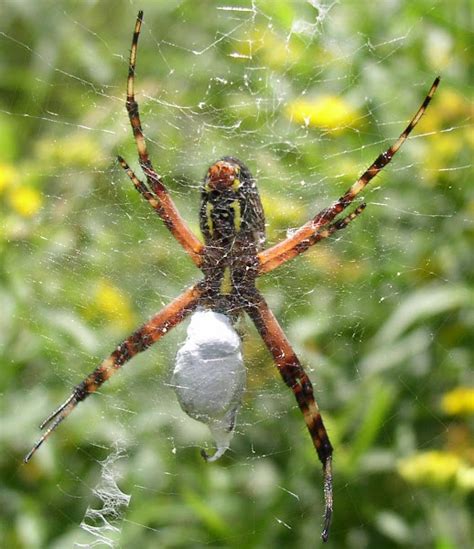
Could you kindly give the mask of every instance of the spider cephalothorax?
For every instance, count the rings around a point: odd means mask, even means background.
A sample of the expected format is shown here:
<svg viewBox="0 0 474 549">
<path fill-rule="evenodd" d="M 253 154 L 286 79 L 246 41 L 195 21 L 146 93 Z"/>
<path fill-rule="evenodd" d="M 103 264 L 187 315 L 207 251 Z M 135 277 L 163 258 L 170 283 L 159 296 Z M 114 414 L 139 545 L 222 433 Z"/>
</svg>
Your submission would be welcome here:
<svg viewBox="0 0 474 549">
<path fill-rule="evenodd" d="M 136 188 L 161 218 L 166 226 L 204 275 L 203 279 L 184 292 L 125 340 L 91 373 L 74 389 L 68 399 L 40 425 L 45 431 L 24 459 L 26 463 L 41 445 L 79 403 L 93 393 L 125 363 L 157 341 L 197 309 L 203 310 L 209 326 L 220 326 L 219 330 L 230 332 L 230 341 L 220 347 L 219 361 L 225 363 L 228 352 L 239 365 L 240 349 L 231 325 L 243 311 L 252 319 L 287 386 L 293 391 L 315 448 L 323 467 L 325 507 L 322 537 L 325 542 L 328 538 L 333 507 L 332 484 L 332 448 L 314 396 L 311 382 L 279 324 L 255 285 L 255 278 L 271 271 L 347 225 L 365 210 L 362 202 L 351 213 L 346 210 L 363 189 L 393 158 L 424 113 L 439 84 L 439 76 L 434 82 L 420 107 L 394 144 L 380 154 L 370 166 L 342 196 L 281 242 L 263 250 L 265 236 L 264 215 L 255 181 L 244 164 L 235 158 L 226 156 L 209 168 L 203 184 L 200 224 L 204 239 L 204 244 L 193 233 L 181 217 L 164 184 L 151 162 L 142 128 L 134 90 L 136 56 L 143 15 L 140 10 L 135 26 L 129 63 L 126 106 L 137 148 L 140 166 L 146 178 L 146 183 L 141 181 L 120 156 L 119 161 Z M 193 362 L 193 351 L 198 345 L 197 362 L 205 367 L 213 358 L 206 353 L 216 345 L 201 339 L 192 339 L 182 350 L 179 359 L 187 372 L 199 371 Z M 225 430 L 233 429 L 236 406 L 241 391 L 241 367 L 227 401 Z M 199 402 L 199 411 L 191 411 L 198 417 L 206 413 L 212 421 L 220 409 L 216 406 L 208 413 L 209 404 L 205 398 Z M 194 401 L 189 392 L 178 396 L 188 408 Z M 227 444 L 225 439 L 216 455 L 212 459 L 221 456 Z M 213 380 L 208 378 L 211 389 Z"/>
</svg>

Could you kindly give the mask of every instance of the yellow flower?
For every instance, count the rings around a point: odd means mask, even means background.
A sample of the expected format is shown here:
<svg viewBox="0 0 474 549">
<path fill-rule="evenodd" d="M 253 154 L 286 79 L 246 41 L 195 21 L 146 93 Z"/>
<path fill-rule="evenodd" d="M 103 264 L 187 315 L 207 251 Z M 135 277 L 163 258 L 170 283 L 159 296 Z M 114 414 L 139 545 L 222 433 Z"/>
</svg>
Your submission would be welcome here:
<svg viewBox="0 0 474 549">
<path fill-rule="evenodd" d="M 444 412 L 449 415 L 455 415 L 474 414 L 474 388 L 464 387 L 458 387 L 444 394 L 441 402 L 441 406 Z"/>
<path fill-rule="evenodd" d="M 398 462 L 397 467 L 398 473 L 408 482 L 415 484 L 420 484 L 436 486 L 444 485 L 456 479 L 456 476 L 463 465 L 462 460 L 453 453 L 440 451 L 429 451 L 419 453 L 403 459 Z"/>
<path fill-rule="evenodd" d="M 348 127 L 355 125 L 359 117 L 359 112 L 344 100 L 336 96 L 323 96 L 315 99 L 299 99 L 292 102 L 287 106 L 286 112 L 288 117 L 296 123 L 322 128 L 332 131 L 341 131 Z"/>
<path fill-rule="evenodd" d="M 8 186 L 14 184 L 18 179 L 18 173 L 14 166 L 10 164 L 6 164 L 0 163 L 0 193 Z"/>
<path fill-rule="evenodd" d="M 449 121 L 453 121 L 458 120 L 463 117 L 469 116 L 472 106 L 468 100 L 463 97 L 460 93 L 452 89 L 448 88 L 442 91 L 439 98 L 437 109 L 442 112 L 444 120 Z"/>
<path fill-rule="evenodd" d="M 101 280 L 98 284 L 95 292 L 94 301 L 94 307 L 98 313 L 103 315 L 119 327 L 125 329 L 129 328 L 133 323 L 134 318 L 130 303 L 126 296 L 123 295 L 120 289 L 105 280 Z"/>
<path fill-rule="evenodd" d="M 429 115 L 422 118 L 417 128 L 418 133 L 425 133 L 435 132 L 452 125 L 456 125 L 461 123 L 463 119 L 468 119 L 472 117 L 472 104 L 458 92 L 451 89 L 441 88 L 429 109 Z"/>
<path fill-rule="evenodd" d="M 456 477 L 457 484 L 461 489 L 467 492 L 474 491 L 474 467 L 469 467 L 465 466 L 460 468 L 457 474 L 457 479 Z"/>
<path fill-rule="evenodd" d="M 9 201 L 13 209 L 18 213 L 24 217 L 31 217 L 35 215 L 42 206 L 42 196 L 35 188 L 28 186 L 22 186 L 11 189 L 9 196 Z"/>
<path fill-rule="evenodd" d="M 460 155 L 463 153 L 463 148 L 467 147 L 467 143 L 464 139 L 465 136 L 463 132 L 458 132 L 454 133 L 437 133 L 436 135 L 430 136 L 429 143 L 429 154 L 426 156 L 426 152 L 420 149 L 420 153 L 423 152 L 424 163 L 424 168 L 429 174 L 429 171 L 435 173 L 440 169 L 444 168 Z"/>
</svg>

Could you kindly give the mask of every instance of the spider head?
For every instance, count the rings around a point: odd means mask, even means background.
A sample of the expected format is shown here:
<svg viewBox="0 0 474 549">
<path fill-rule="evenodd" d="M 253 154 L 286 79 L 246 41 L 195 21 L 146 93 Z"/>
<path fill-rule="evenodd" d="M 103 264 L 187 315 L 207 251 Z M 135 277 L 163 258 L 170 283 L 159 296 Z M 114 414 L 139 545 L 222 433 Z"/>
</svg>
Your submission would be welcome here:
<svg viewBox="0 0 474 549">
<path fill-rule="evenodd" d="M 241 183 L 239 178 L 241 167 L 236 163 L 229 160 L 231 159 L 223 159 L 212 165 L 208 170 L 205 183 L 208 190 L 215 191 L 223 191 L 227 189 L 237 190 L 240 186 Z"/>
</svg>

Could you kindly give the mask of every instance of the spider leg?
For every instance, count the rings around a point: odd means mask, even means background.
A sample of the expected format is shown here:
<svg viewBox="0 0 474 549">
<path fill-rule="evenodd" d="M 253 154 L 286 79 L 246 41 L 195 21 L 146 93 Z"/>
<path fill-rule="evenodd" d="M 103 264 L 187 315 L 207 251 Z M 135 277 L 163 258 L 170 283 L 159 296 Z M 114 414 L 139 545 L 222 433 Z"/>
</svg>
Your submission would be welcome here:
<svg viewBox="0 0 474 549">
<path fill-rule="evenodd" d="M 333 509 L 332 466 L 332 447 L 315 399 L 311 382 L 278 322 L 261 294 L 256 289 L 249 299 L 250 303 L 245 310 L 253 321 L 259 333 L 270 352 L 286 385 L 290 387 L 294 394 L 305 421 L 320 461 L 323 466 L 325 508 L 323 530 L 321 535 L 323 540 L 327 542 Z"/>
<path fill-rule="evenodd" d="M 139 193 L 143 196 L 162 219 L 166 226 L 176 239 L 188 253 L 196 266 L 200 267 L 202 263 L 202 253 L 204 246 L 196 236 L 189 229 L 167 194 L 161 199 L 154 193 L 150 191 L 146 185 L 141 181 L 137 177 L 133 171 L 122 157 L 118 155 L 118 160 L 121 166 L 125 171 Z"/>
<path fill-rule="evenodd" d="M 322 210 L 312 219 L 297 230 L 294 234 L 283 241 L 263 251 L 258 255 L 259 263 L 259 275 L 271 271 L 285 262 L 295 257 L 306 250 L 315 243 L 314 236 L 321 228 L 329 223 L 352 203 L 355 198 L 365 187 L 391 160 L 406 140 L 423 115 L 435 92 L 440 82 L 440 77 L 436 77 L 426 97 L 416 113 L 395 143 L 384 152 L 380 154 L 370 166 L 350 188 L 336 201 L 330 206 Z"/>
<path fill-rule="evenodd" d="M 348 224 L 361 214 L 365 209 L 367 205 L 366 203 L 361 203 L 356 209 L 347 215 L 343 218 L 339 219 L 328 225 L 324 226 L 310 236 L 305 243 L 308 242 L 308 247 L 315 244 L 321 240 L 330 236 L 337 231 L 346 228 Z"/>
<path fill-rule="evenodd" d="M 165 335 L 195 309 L 202 294 L 202 284 L 200 283 L 185 291 L 119 345 L 111 355 L 76 387 L 64 403 L 60 406 L 41 424 L 40 429 L 47 428 L 24 459 L 25 463 L 29 461 L 36 451 L 58 426 L 72 411 L 77 405 L 91 394 L 97 391 L 102 384 L 106 381 L 124 364 L 137 354 L 145 350 Z"/>
<path fill-rule="evenodd" d="M 143 11 L 139 11 L 136 22 L 133 37 L 129 61 L 126 107 L 137 148 L 140 166 L 145 174 L 148 184 L 152 192 L 142 183 L 137 178 L 124 160 L 119 156 L 119 162 L 137 189 L 153 207 L 173 235 L 188 253 L 198 268 L 202 262 L 203 245 L 181 217 L 162 180 L 153 167 L 149 155 L 141 123 L 138 104 L 135 99 L 134 84 L 138 41 L 143 19 Z"/>
</svg>

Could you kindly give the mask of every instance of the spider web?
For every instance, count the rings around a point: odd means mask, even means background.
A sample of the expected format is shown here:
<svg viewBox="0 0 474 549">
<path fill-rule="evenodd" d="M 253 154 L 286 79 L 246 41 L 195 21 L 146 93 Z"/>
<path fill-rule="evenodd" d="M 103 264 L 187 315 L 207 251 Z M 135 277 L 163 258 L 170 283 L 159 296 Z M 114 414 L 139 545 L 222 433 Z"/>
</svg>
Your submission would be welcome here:
<svg viewBox="0 0 474 549">
<path fill-rule="evenodd" d="M 441 87 L 421 124 L 393 161 L 363 193 L 369 208 L 347 230 L 258 281 L 260 287 L 309 373 L 335 450 L 335 544 L 354 546 L 442 543 L 461 546 L 469 538 L 464 500 L 448 488 L 410 485 L 396 471 L 400 459 L 430 449 L 460 454 L 466 444 L 466 423 L 449 418 L 439 403 L 450 388 L 469 384 L 473 323 L 468 234 L 472 140 L 467 94 L 468 50 L 463 2 L 450 12 L 438 2 L 386 2 L 378 14 L 371 3 L 249 1 L 232 2 L 119 3 L 50 4 L 13 2 L 0 38 L 11 59 L 0 120 L 13 145 L 5 147 L 5 165 L 14 167 L 18 202 L 7 198 L 4 231 L 8 244 L 6 278 L 0 297 L 11 321 L 2 320 L 7 360 L 24 365 L 23 376 L 7 367 L 17 385 L 6 402 L 4 437 L 17 453 L 36 436 L 31 427 L 48 412 L 127 335 L 199 277 L 195 269 L 113 160 L 119 152 L 138 173 L 136 152 L 123 102 L 129 49 L 137 9 L 146 11 L 139 47 L 136 92 L 150 154 L 186 221 L 198 233 L 199 185 L 207 166 L 228 153 L 244 161 L 257 179 L 266 213 L 269 244 L 277 242 L 339 196 L 399 134 L 417 109 L 437 73 L 443 74 Z M 22 502 L 29 486 L 36 481 L 39 493 L 14 530 L 20 539 L 50 546 L 163 546 L 304 546 L 319 536 L 322 499 L 320 468 L 292 394 L 283 384 L 249 320 L 243 325 L 248 384 L 231 448 L 220 463 L 203 464 L 198 449 L 213 450 L 207 428 L 184 415 L 169 385 L 176 351 L 185 336 L 185 323 L 144 354 L 139 356 L 77 410 L 38 453 L 21 482 L 11 488 Z M 28 93 L 23 92 L 19 67 L 29 67 Z M 37 212 L 26 211 L 34 199 L 23 190 L 30 190 L 42 203 Z"/>
<path fill-rule="evenodd" d="M 79 527 L 88 535 L 90 541 L 75 542 L 75 547 L 90 547 L 99 546 L 116 547 L 117 540 L 121 531 L 120 525 L 124 514 L 124 510 L 128 507 L 130 500 L 130 496 L 122 492 L 118 486 L 117 482 L 120 477 L 115 463 L 124 456 L 120 448 L 117 444 L 115 451 L 107 456 L 105 460 L 101 462 L 102 472 L 100 480 L 92 490 L 94 495 L 100 501 L 100 505 L 93 507 L 90 504 L 85 513 L 84 518 Z"/>
</svg>

